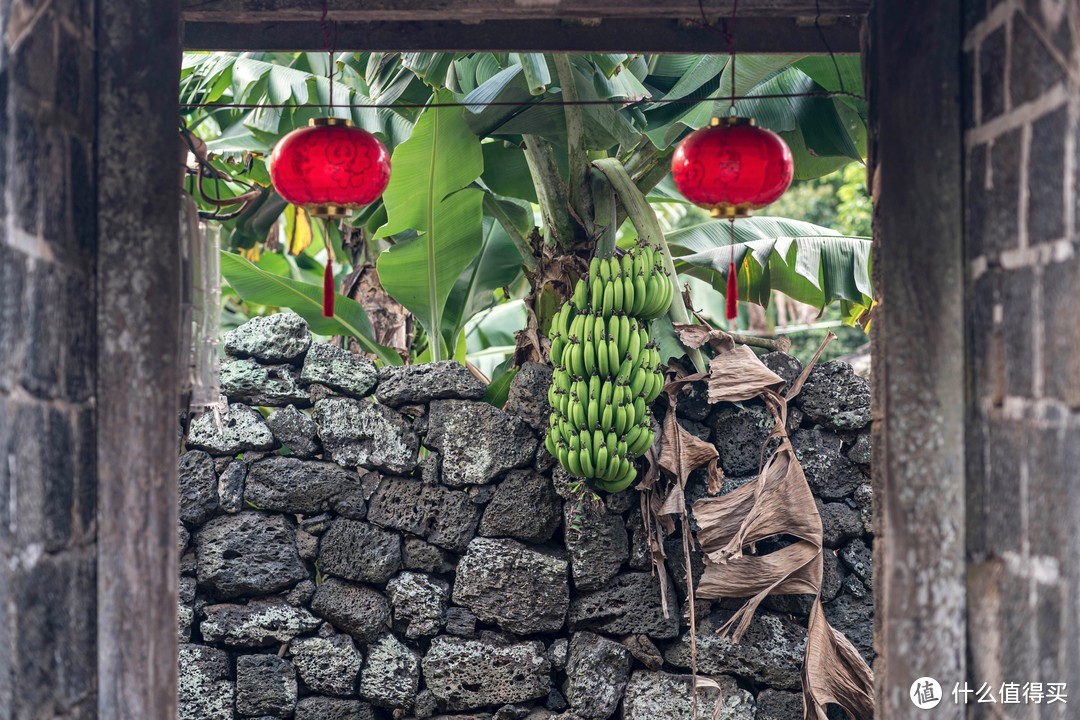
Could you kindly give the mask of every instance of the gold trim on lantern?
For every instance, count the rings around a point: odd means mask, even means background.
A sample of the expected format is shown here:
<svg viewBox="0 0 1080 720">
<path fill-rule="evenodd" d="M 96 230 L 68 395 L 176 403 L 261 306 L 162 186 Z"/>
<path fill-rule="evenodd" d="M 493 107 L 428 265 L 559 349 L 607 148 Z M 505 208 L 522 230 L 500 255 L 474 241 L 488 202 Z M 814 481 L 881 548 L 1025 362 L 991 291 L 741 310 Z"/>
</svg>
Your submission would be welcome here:
<svg viewBox="0 0 1080 720">
<path fill-rule="evenodd" d="M 756 126 L 756 120 L 750 117 L 730 116 L 724 117 L 714 117 L 710 119 L 710 127 L 724 127 L 747 126 L 753 127 Z"/>
<path fill-rule="evenodd" d="M 347 206 L 332 204 L 323 204 L 319 205 L 305 206 L 305 210 L 313 217 L 332 219 L 342 219 L 348 217 L 351 209 Z"/>
<path fill-rule="evenodd" d="M 331 117 L 318 117 L 309 120 L 309 127 L 319 127 L 338 126 L 351 127 L 352 123 L 350 119 Z"/>
<path fill-rule="evenodd" d="M 720 204 L 713 206 L 710 210 L 711 217 L 722 219 L 736 219 L 750 217 L 754 208 L 750 203 L 733 204 Z"/>
</svg>

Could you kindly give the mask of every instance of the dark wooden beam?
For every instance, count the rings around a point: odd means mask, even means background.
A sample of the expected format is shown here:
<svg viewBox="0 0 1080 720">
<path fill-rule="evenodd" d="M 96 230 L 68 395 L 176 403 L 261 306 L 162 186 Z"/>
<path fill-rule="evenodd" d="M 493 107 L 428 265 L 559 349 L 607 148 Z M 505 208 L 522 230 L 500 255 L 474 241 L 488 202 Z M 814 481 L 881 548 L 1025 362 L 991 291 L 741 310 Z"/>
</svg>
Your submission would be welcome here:
<svg viewBox="0 0 1080 720">
<path fill-rule="evenodd" d="M 97 315 L 98 641 L 98 719 L 174 720 L 177 706 L 177 450 L 180 280 L 178 151 L 176 79 L 180 60 L 178 0 L 133 0 L 125 3 L 95 2 L 97 49 Z"/>
<path fill-rule="evenodd" d="M 964 287 L 962 213 L 961 56 L 961 3 L 955 0 L 878 0 L 869 20 L 866 81 L 869 98 L 872 193 L 874 200 L 874 284 L 880 303 L 873 326 L 873 406 L 875 650 L 876 717 L 900 720 L 924 717 L 908 696 L 912 682 L 923 676 L 937 678 L 945 690 L 941 705 L 927 715 L 944 720 L 962 720 L 966 711 L 947 697 L 953 682 L 965 680 L 966 624 L 965 550 L 965 417 L 966 401 Z"/>
<path fill-rule="evenodd" d="M 703 10 L 712 18 L 732 12 L 729 0 L 660 0 L 334 0 L 330 4 L 333 18 L 338 21 L 428 21 L 433 19 L 475 21 L 520 19 L 603 18 L 700 18 Z M 322 10 L 321 0 L 181 0 L 185 20 L 210 22 L 251 23 L 319 20 Z M 862 15 L 868 11 L 871 0 L 742 0 L 737 8 L 741 17 L 814 17 L 818 11 L 825 15 Z"/>
<path fill-rule="evenodd" d="M 649 52 L 712 53 L 728 51 L 720 30 L 707 26 L 699 19 L 625 18 L 598 20 L 520 19 L 465 22 L 445 18 L 436 19 L 336 23 L 336 47 L 340 50 L 408 51 Z M 324 33 L 318 20 L 285 20 L 276 18 L 253 22 L 252 18 L 224 17 L 210 21 L 205 13 L 190 13 L 185 26 L 184 47 L 191 50 L 312 51 L 324 49 Z M 811 19 L 747 17 L 738 20 L 738 51 L 750 53 L 825 54 L 827 49 Z M 833 17 L 821 29 L 834 53 L 858 53 L 861 16 Z"/>
</svg>

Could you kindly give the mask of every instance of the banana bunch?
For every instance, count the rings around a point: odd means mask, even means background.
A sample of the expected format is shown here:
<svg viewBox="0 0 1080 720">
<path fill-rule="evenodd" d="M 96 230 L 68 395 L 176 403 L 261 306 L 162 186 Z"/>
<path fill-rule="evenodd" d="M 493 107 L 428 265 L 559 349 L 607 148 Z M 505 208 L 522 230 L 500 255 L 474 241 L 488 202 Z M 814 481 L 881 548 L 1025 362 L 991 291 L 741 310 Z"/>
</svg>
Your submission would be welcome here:
<svg viewBox="0 0 1080 720">
<path fill-rule="evenodd" d="M 570 301 L 564 303 L 553 320 L 549 336 L 554 374 L 547 398 L 552 409 L 546 443 L 548 450 L 570 474 L 590 481 L 596 488 L 615 493 L 629 487 L 637 476 L 633 460 L 646 452 L 655 441 L 648 405 L 660 394 L 663 383 L 660 355 L 648 333 L 648 321 L 666 312 L 674 296 L 674 288 L 663 265 L 662 256 L 647 245 L 638 245 L 620 257 L 592 258 L 588 277 L 578 280 Z"/>
</svg>

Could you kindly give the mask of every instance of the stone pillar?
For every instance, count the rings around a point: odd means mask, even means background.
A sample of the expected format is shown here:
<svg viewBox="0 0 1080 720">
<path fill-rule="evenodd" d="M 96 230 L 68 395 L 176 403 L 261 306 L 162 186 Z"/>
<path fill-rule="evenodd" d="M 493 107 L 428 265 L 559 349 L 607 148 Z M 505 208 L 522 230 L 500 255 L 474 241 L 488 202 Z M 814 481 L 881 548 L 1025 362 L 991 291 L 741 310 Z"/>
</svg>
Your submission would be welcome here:
<svg viewBox="0 0 1080 720">
<path fill-rule="evenodd" d="M 913 704 L 908 695 L 913 682 L 924 676 L 936 677 L 943 685 L 965 677 L 964 456 L 964 321 L 963 303 L 961 83 L 959 70 L 961 9 L 958 0 L 877 0 L 870 18 L 865 73 L 870 109 L 869 168 L 874 209 L 874 283 L 880 304 L 873 327 L 874 455 L 875 545 L 875 675 L 877 716 L 891 720 L 922 718 L 925 712 Z M 933 718 L 960 720 L 964 713 L 946 701 L 932 711 Z"/>
<path fill-rule="evenodd" d="M 0 0 L 0 269 L 0 720 L 55 717 L 156 720 L 175 716 L 176 491 L 174 466 L 178 298 L 176 87 L 180 40 L 177 2 L 98 3 L 93 0 Z"/>
<path fill-rule="evenodd" d="M 98 52 L 97 153 L 98 255 L 98 360 L 97 449 L 99 541 L 98 611 L 99 719 L 104 720 L 171 720 L 176 716 L 177 504 L 175 455 L 178 441 L 179 335 L 179 116 L 177 90 L 181 39 L 178 0 L 97 1 L 96 46 Z"/>
<path fill-rule="evenodd" d="M 0 720 L 35 717 L 93 717 L 96 707 L 96 440 L 95 271 L 96 235 L 94 157 L 95 63 L 92 8 L 89 2 L 39 3 L 7 1 L 0 3 L 4 26 L 0 46 L 0 325 Z"/>
<path fill-rule="evenodd" d="M 1080 91 L 1080 4 L 1066 0 L 1018 3 L 969 0 L 965 3 L 964 92 L 966 307 L 968 322 L 970 395 L 967 447 L 969 686 L 992 685 L 996 697 L 1003 683 L 1068 683 L 1071 692 L 1080 694 L 1080 537 L 1075 528 L 1080 511 L 1080 331 L 1076 309 L 1080 296 L 1080 258 L 1077 254 L 1077 188 Z M 1043 702 L 1037 711 L 1039 719 L 1073 717 L 1064 704 Z"/>
</svg>

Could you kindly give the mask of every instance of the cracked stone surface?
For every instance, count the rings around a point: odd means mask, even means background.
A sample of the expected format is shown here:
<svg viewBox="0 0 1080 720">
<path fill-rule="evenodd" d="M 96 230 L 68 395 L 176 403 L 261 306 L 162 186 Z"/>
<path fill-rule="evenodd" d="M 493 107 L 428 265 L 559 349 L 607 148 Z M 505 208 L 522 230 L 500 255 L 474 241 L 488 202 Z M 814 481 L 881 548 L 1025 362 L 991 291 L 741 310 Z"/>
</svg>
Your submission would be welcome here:
<svg viewBox="0 0 1080 720">
<path fill-rule="evenodd" d="M 510 415 L 490 405 L 456 400 L 440 400 L 431 402 L 426 443 L 441 454 L 441 482 L 451 488 L 486 484 L 497 479 L 508 470 L 530 464 L 537 448 L 537 439 L 530 427 L 521 419 Z"/>
<path fill-rule="evenodd" d="M 302 359 L 311 344 L 311 336 L 306 322 L 300 316 L 290 312 L 283 312 L 270 315 L 255 317 L 225 335 L 223 344 L 227 354 L 236 357 L 251 357 L 259 361 L 272 364 L 286 362 L 295 363 Z"/>
<path fill-rule="evenodd" d="M 224 599 L 273 593 L 287 588 L 307 578 L 308 573 L 297 553 L 294 527 L 283 516 L 249 512 L 220 516 L 208 522 L 195 535 L 196 553 L 199 585 Z"/>
<path fill-rule="evenodd" d="M 480 620 L 497 624 L 504 630 L 524 635 L 540 632 L 554 632 L 563 626 L 569 601 L 569 589 L 566 560 L 528 547 L 513 540 L 478 538 L 473 540 L 458 566 L 453 595 L 454 603 L 469 608 Z"/>
<path fill-rule="evenodd" d="M 419 689 L 420 673 L 420 656 L 392 635 L 384 635 L 368 647 L 367 654 L 360 677 L 359 692 L 362 697 L 377 706 L 385 708 L 411 708 Z"/>
<path fill-rule="evenodd" d="M 222 413 L 220 433 L 213 412 L 207 412 L 197 418 L 191 423 L 187 443 L 189 448 L 204 450 L 212 455 L 225 456 L 235 455 L 248 451 L 273 449 L 276 441 L 260 413 L 251 407 L 239 404 L 229 404 L 227 413 Z"/>
<path fill-rule="evenodd" d="M 393 473 L 409 473 L 416 467 L 419 439 L 408 420 L 390 408 L 376 403 L 340 397 L 329 397 L 315 402 L 314 417 L 327 459 L 349 468 L 363 467 Z"/>
<path fill-rule="evenodd" d="M 300 376 L 300 381 L 304 384 L 319 384 L 355 398 L 363 398 L 372 393 L 377 381 L 377 371 L 373 363 L 365 357 L 355 355 L 344 349 L 325 343 L 314 343 L 308 352 Z"/>
<path fill-rule="evenodd" d="M 200 631 L 205 641 L 236 647 L 262 647 L 290 641 L 299 635 L 315 631 L 321 622 L 304 608 L 292 606 L 280 597 L 261 599 L 253 599 L 245 604 L 228 604 L 208 605 L 202 610 L 207 618 L 200 623 Z"/>
<path fill-rule="evenodd" d="M 375 395 L 380 403 L 392 406 L 427 403 L 433 400 L 448 399 L 481 400 L 486 392 L 486 386 L 471 374 L 468 369 L 452 360 L 413 365 L 399 366 L 385 366 L 379 370 L 379 384 Z"/>
<path fill-rule="evenodd" d="M 466 710 L 526 701 L 547 696 L 551 686 L 550 665 L 541 642 L 500 643 L 488 640 L 472 640 L 443 636 L 434 638 L 423 662 L 423 674 L 428 687 L 437 698 L 440 708 L 447 710 Z"/>
</svg>

